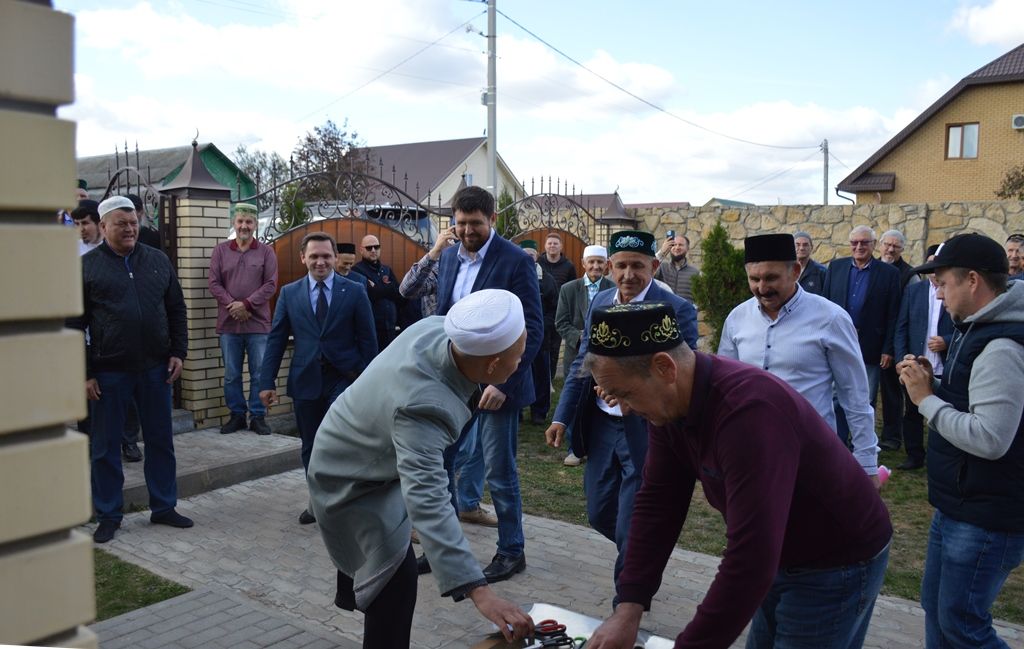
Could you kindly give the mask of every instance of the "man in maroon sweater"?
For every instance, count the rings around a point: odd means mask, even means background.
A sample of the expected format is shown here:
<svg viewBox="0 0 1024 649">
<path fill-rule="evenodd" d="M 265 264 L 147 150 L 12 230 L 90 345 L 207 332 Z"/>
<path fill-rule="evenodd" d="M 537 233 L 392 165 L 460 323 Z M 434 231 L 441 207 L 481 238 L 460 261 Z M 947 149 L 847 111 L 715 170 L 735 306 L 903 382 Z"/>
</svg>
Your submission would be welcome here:
<svg viewBox="0 0 1024 649">
<path fill-rule="evenodd" d="M 587 649 L 633 648 L 642 614 L 661 584 L 662 574 L 686 518 L 695 484 L 699 479 L 709 503 L 723 514 L 728 542 L 716 577 L 692 620 L 676 638 L 676 648 L 728 648 L 752 619 L 747 648 L 783 646 L 848 649 L 862 646 L 876 598 L 884 578 L 892 529 L 887 510 L 872 483 L 831 429 L 806 400 L 778 378 L 753 366 L 696 352 L 683 343 L 670 308 L 660 302 L 595 308 L 585 369 L 592 372 L 600 397 L 617 401 L 625 412 L 633 411 L 648 421 L 649 445 L 641 489 L 636 495 L 624 566 L 618 582 L 619 606 L 587 644 Z"/>
</svg>

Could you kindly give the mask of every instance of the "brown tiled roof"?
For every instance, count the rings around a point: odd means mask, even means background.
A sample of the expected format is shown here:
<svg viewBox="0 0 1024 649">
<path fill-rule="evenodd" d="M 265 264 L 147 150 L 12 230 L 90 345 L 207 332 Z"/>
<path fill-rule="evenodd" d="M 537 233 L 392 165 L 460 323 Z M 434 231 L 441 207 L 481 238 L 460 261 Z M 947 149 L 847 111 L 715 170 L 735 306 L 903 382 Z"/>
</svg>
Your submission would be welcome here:
<svg viewBox="0 0 1024 649">
<path fill-rule="evenodd" d="M 623 205 L 628 209 L 644 209 L 667 208 L 686 208 L 691 207 L 691 203 L 687 201 L 670 201 L 666 202 L 633 203 Z"/>
<path fill-rule="evenodd" d="M 893 191 L 895 187 L 895 173 L 865 173 L 847 185 L 848 189 L 843 189 L 843 191 L 858 192 L 868 192 Z"/>
<path fill-rule="evenodd" d="M 838 190 L 854 193 L 858 191 L 888 191 L 892 189 L 860 188 L 857 184 L 869 171 L 872 167 L 900 145 L 923 125 L 966 89 L 972 86 L 1012 82 L 1024 82 L 1024 43 L 1014 49 L 980 68 L 964 78 L 948 91 L 837 185 Z"/>
</svg>

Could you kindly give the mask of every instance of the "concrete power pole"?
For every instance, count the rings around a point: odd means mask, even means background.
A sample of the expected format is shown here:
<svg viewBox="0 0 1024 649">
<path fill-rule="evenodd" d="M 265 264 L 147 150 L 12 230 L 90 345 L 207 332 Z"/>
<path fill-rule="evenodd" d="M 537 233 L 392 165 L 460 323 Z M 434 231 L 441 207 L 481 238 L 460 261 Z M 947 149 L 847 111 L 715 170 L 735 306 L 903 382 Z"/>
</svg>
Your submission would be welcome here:
<svg viewBox="0 0 1024 649">
<path fill-rule="evenodd" d="M 499 196 L 497 169 L 496 134 L 496 0 L 488 0 L 488 72 L 487 101 L 488 118 L 487 133 L 488 159 L 488 185 L 496 201 Z"/>
<path fill-rule="evenodd" d="M 824 139 L 821 146 L 822 148 L 824 159 L 823 193 L 823 204 L 827 206 L 829 198 L 829 183 L 828 179 L 829 171 L 829 161 L 828 140 Z"/>
</svg>

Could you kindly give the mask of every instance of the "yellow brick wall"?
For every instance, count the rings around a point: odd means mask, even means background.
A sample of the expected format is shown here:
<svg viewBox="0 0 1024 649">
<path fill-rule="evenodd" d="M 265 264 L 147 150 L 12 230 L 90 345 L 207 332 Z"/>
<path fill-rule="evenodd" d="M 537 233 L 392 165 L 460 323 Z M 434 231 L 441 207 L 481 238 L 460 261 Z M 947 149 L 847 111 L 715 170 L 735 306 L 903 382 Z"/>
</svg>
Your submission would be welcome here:
<svg viewBox="0 0 1024 649">
<path fill-rule="evenodd" d="M 0 109 L 0 127 L 7 155 L 0 156 L 0 321 L 0 503 L 0 644 L 75 647 L 97 647 L 96 637 L 84 625 L 95 617 L 91 538 L 74 530 L 91 517 L 88 446 L 85 436 L 67 429 L 65 423 L 85 416 L 83 334 L 62 328 L 66 317 L 81 314 L 81 270 L 75 231 L 57 224 L 56 210 L 74 207 L 75 124 L 55 117 L 56 108 L 73 100 L 72 56 L 73 19 L 42 4 L 5 0 L 0 3 L 0 98 L 9 109 Z"/>
<path fill-rule="evenodd" d="M 1008 169 L 1024 162 L 1024 130 L 1011 129 L 1011 115 L 1024 114 L 1024 82 L 969 87 L 935 115 L 891 153 L 873 166 L 870 173 L 896 173 L 895 191 L 881 193 L 881 203 L 930 203 L 946 201 L 988 201 L 996 199 L 995 193 Z M 974 159 L 945 159 L 947 125 L 979 122 L 978 158 Z M 857 203 L 879 203 L 879 196 L 872 192 L 857 194 Z"/>
</svg>

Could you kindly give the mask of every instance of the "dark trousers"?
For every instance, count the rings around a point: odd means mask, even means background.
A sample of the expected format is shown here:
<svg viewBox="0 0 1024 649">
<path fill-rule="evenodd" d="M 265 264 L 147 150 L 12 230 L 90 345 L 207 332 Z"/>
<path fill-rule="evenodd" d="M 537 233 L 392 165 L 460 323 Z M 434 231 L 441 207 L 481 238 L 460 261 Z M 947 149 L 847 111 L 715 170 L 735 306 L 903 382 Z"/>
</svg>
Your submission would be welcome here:
<svg viewBox="0 0 1024 649">
<path fill-rule="evenodd" d="M 139 415 L 136 401 L 133 399 L 128 402 L 125 414 L 125 425 L 122 440 L 122 444 L 138 443 L 140 430 Z"/>
<path fill-rule="evenodd" d="M 553 327 L 550 334 L 549 363 L 549 380 L 553 380 L 557 370 L 560 351 L 562 344 L 562 340 Z"/>
<path fill-rule="evenodd" d="M 303 467 L 307 470 L 313 446 L 315 435 L 327 411 L 337 398 L 350 385 L 351 381 L 329 365 L 324 365 L 322 370 L 321 385 L 321 396 L 315 399 L 295 399 L 293 403 L 294 413 L 301 440 L 301 456 Z"/>
<path fill-rule="evenodd" d="M 904 419 L 904 389 L 900 383 L 894 366 L 887 369 L 882 369 L 880 373 L 880 386 L 883 423 L 881 441 L 888 441 L 899 445 L 902 440 L 902 426 Z"/>
<path fill-rule="evenodd" d="M 924 463 L 926 453 L 924 446 L 924 420 L 917 407 L 911 400 L 908 395 L 904 394 L 905 404 L 902 433 L 905 451 L 908 459 Z M 935 380 L 940 380 L 942 376 L 936 376 Z"/>
<path fill-rule="evenodd" d="M 417 572 L 415 555 L 411 543 L 404 560 L 392 577 L 364 612 L 364 634 L 363 649 L 390 649 L 410 646 L 411 630 L 417 594 Z M 334 604 L 340 608 L 350 611 L 356 610 L 353 579 L 338 570 L 337 575 L 337 592 Z"/>
<path fill-rule="evenodd" d="M 531 367 L 533 381 L 535 389 L 535 399 L 530 408 L 531 416 L 546 417 L 550 408 L 551 396 L 551 373 L 549 365 L 550 356 L 546 350 L 542 349 L 534 358 Z"/>
</svg>

